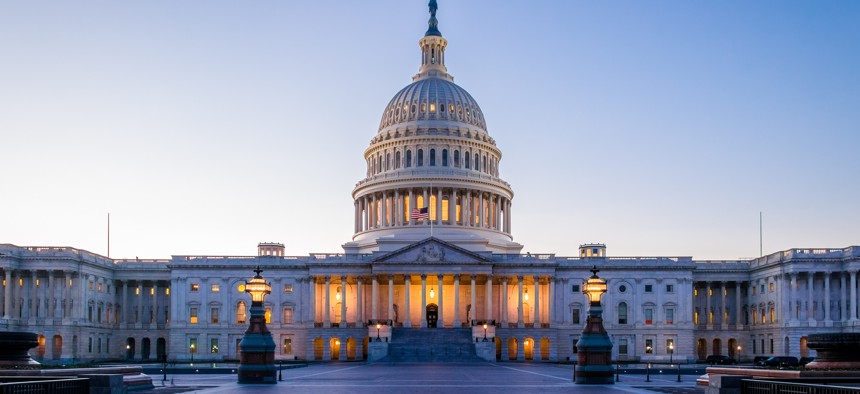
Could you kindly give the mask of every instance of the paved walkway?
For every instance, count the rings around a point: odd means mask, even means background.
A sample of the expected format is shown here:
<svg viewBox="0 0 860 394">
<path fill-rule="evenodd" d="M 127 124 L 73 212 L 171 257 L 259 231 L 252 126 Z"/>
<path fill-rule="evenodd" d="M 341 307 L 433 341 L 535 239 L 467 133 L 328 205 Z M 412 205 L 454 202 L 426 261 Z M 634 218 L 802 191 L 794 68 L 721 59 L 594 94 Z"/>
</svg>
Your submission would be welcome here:
<svg viewBox="0 0 860 394">
<path fill-rule="evenodd" d="M 275 385 L 240 385 L 236 383 L 236 375 L 168 375 L 175 387 L 156 388 L 153 393 L 179 392 L 220 393 L 244 392 L 265 393 L 289 392 L 294 393 L 369 393 L 376 394 L 409 392 L 411 394 L 449 392 L 467 392 L 471 394 L 494 393 L 602 393 L 702 393 L 695 385 L 695 376 L 684 375 L 681 383 L 676 382 L 676 375 L 651 375 L 651 382 L 645 382 L 645 375 L 621 375 L 621 382 L 611 385 L 579 385 L 572 383 L 572 365 L 505 363 L 439 364 L 371 364 L 340 363 L 312 365 L 304 368 L 283 370 L 283 380 Z M 154 384 L 158 387 L 162 383 L 155 378 Z"/>
</svg>

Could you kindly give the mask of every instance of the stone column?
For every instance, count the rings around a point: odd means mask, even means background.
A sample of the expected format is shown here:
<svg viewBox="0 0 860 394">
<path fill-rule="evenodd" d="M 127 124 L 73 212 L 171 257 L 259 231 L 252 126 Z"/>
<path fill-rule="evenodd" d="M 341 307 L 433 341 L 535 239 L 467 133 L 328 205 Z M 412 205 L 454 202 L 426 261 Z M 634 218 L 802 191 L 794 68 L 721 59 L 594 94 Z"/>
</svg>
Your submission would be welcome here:
<svg viewBox="0 0 860 394">
<path fill-rule="evenodd" d="M 356 279 L 357 283 L 356 300 L 356 328 L 364 327 L 364 318 L 363 301 L 362 303 L 364 293 L 363 292 L 363 285 L 364 277 L 359 275 Z"/>
<path fill-rule="evenodd" d="M 736 318 L 735 326 L 741 326 L 743 321 L 741 314 L 742 309 L 741 306 L 741 283 L 736 281 L 736 287 L 735 294 L 736 298 L 735 303 L 735 320 Z"/>
<path fill-rule="evenodd" d="M 840 298 L 841 302 L 840 306 L 839 315 L 840 321 L 847 321 L 849 315 L 847 306 L 848 304 L 848 297 L 845 272 L 839 272 L 840 282 Z"/>
<path fill-rule="evenodd" d="M 308 312 L 312 314 L 309 318 L 310 322 L 309 326 L 314 328 L 316 321 L 317 316 L 316 309 L 316 296 L 317 286 L 316 277 L 311 275 L 307 279 L 307 299 L 309 304 L 308 307 Z"/>
<path fill-rule="evenodd" d="M 382 192 L 380 212 L 381 226 L 379 227 L 389 227 L 388 200 L 387 192 Z"/>
<path fill-rule="evenodd" d="M 850 297 L 848 303 L 850 310 L 850 321 L 857 321 L 857 276 L 856 278 L 857 270 L 853 271 L 850 271 Z"/>
<path fill-rule="evenodd" d="M 54 315 L 52 306 L 54 306 L 50 303 L 54 300 L 53 294 L 54 284 L 53 271 L 49 270 L 46 270 L 46 278 L 47 282 L 45 288 L 43 292 L 44 316 L 47 319 L 53 319 Z M 46 344 L 47 347 L 47 341 Z"/>
<path fill-rule="evenodd" d="M 444 328 L 444 316 L 443 283 L 444 277 L 442 273 L 437 275 L 438 280 L 439 294 L 438 317 L 438 323 L 439 323 L 438 327 Z"/>
<path fill-rule="evenodd" d="M 442 218 L 442 188 L 437 186 L 436 210 L 436 223 L 437 225 L 441 225 L 443 223 Z M 441 294 L 441 289 L 440 292 Z"/>
<path fill-rule="evenodd" d="M 824 321 L 831 321 L 830 310 L 830 286 L 831 272 L 824 272 L 824 304 L 823 308 L 824 312 Z"/>
<path fill-rule="evenodd" d="M 453 278 L 454 282 L 454 323 L 453 321 L 454 328 L 459 328 L 461 325 L 460 317 L 459 312 L 460 314 L 459 299 L 459 290 L 460 274 L 454 274 Z"/>
<path fill-rule="evenodd" d="M 37 283 L 38 279 L 36 270 L 31 270 L 31 285 L 29 291 L 30 295 L 29 297 L 28 316 L 30 319 L 34 319 L 38 318 L 39 308 L 38 309 L 39 300 L 37 292 L 38 288 Z"/>
<path fill-rule="evenodd" d="M 405 274 L 404 276 L 405 286 L 404 284 L 405 308 L 405 316 L 404 327 L 408 328 L 411 327 L 411 307 L 410 309 L 411 303 L 410 297 L 411 287 L 411 274 Z"/>
<path fill-rule="evenodd" d="M 376 193 L 373 193 L 372 198 L 371 216 L 372 224 L 371 228 L 377 228 L 378 226 L 378 218 L 379 213 L 377 209 L 377 197 Z"/>
<path fill-rule="evenodd" d="M 138 280 L 137 285 L 136 295 L 135 299 L 137 304 L 136 306 L 138 311 L 134 324 L 139 324 L 143 322 L 144 307 L 144 303 L 143 301 L 144 297 L 143 292 L 143 282 Z M 183 308 L 184 311 L 184 305 Z M 185 314 L 182 315 L 185 316 Z"/>
<path fill-rule="evenodd" d="M 400 226 L 402 223 L 402 205 L 401 207 L 402 202 L 399 194 L 399 190 L 394 190 L 394 200 L 392 205 L 392 209 L 393 213 L 392 218 L 393 226 Z"/>
<path fill-rule="evenodd" d="M 504 328 L 508 328 L 506 326 L 508 318 L 508 278 L 506 275 L 502 277 L 501 304 L 500 319 L 501 323 Z"/>
<path fill-rule="evenodd" d="M 523 313 L 523 276 L 519 275 L 521 276 L 517 276 L 518 284 L 518 309 L 517 328 L 524 328 Z M 520 343 L 520 347 L 523 345 Z"/>
<path fill-rule="evenodd" d="M 416 198 L 412 189 L 410 189 L 409 192 L 409 223 L 410 225 L 414 225 L 416 223 L 415 219 L 412 214 L 411 211 L 417 207 L 416 204 Z"/>
<path fill-rule="evenodd" d="M 485 228 L 486 226 L 485 203 L 484 196 L 484 192 L 482 191 L 480 192 L 479 193 L 479 203 L 478 203 L 480 227 Z"/>
<path fill-rule="evenodd" d="M 548 322 L 551 328 L 555 326 L 557 314 L 556 307 L 557 307 L 556 292 L 555 290 L 556 286 L 556 279 L 553 277 L 549 277 L 549 283 L 548 310 Z"/>
<path fill-rule="evenodd" d="M 476 275 L 470 275 L 471 283 L 470 292 L 471 290 L 470 296 L 471 314 L 470 318 L 469 327 L 473 326 L 472 321 L 476 320 L 477 311 L 476 298 Z"/>
<path fill-rule="evenodd" d="M 452 226 L 457 224 L 457 213 L 456 209 L 457 205 L 457 190 L 453 188 L 449 197 L 449 222 Z M 454 316 L 459 316 L 459 312 Z"/>
<path fill-rule="evenodd" d="M 471 225 L 471 190 L 466 189 L 461 196 L 461 224 L 467 227 Z"/>
<path fill-rule="evenodd" d="M 799 274 L 795 273 L 791 275 L 791 299 L 789 303 L 790 313 L 790 320 L 794 321 L 799 320 L 800 316 L 799 313 L 799 309 L 796 303 L 800 300 L 799 293 Z"/>
<path fill-rule="evenodd" d="M 392 321 L 392 326 L 394 323 L 394 311 L 393 306 L 394 302 L 393 297 L 394 297 L 393 288 L 393 283 L 394 275 L 388 275 L 388 319 Z"/>
<path fill-rule="evenodd" d="M 428 208 L 428 214 L 427 219 L 422 220 L 424 221 L 421 223 L 425 225 L 429 224 L 429 216 L 430 218 L 429 211 L 429 201 L 430 203 L 429 197 L 429 193 L 430 193 L 428 188 L 423 188 L 423 205 Z"/>
<path fill-rule="evenodd" d="M 486 319 L 489 323 L 493 318 L 493 312 L 492 314 L 493 308 L 493 288 L 492 290 L 493 283 L 493 279 L 492 275 L 487 275 L 486 292 Z"/>
<path fill-rule="evenodd" d="M 158 282 L 154 280 L 153 284 L 152 305 L 153 314 L 152 323 L 158 324 L 159 312 L 158 306 L 159 306 L 158 300 L 159 292 Z M 201 305 L 201 309 L 206 309 L 209 320 L 211 322 L 211 310 L 209 310 L 208 305 Z"/>
<path fill-rule="evenodd" d="M 340 276 L 341 286 L 341 309 L 340 307 L 341 317 L 339 323 L 339 328 L 347 328 L 347 316 L 346 314 L 347 310 L 346 306 L 347 300 L 347 278 L 344 274 Z"/>
<path fill-rule="evenodd" d="M 710 282 L 705 282 L 706 288 L 705 287 L 706 306 L 705 315 L 706 325 L 711 325 L 714 323 L 711 319 L 712 312 L 711 299 L 712 288 Z"/>
<path fill-rule="evenodd" d="M 421 327 L 423 328 L 427 327 L 426 314 L 426 274 L 421 274 L 421 317 L 420 315 L 421 321 Z"/>
<path fill-rule="evenodd" d="M 720 285 L 721 306 L 720 309 L 720 320 L 721 326 L 727 325 L 727 315 L 726 292 L 726 282 L 721 280 Z"/>
<path fill-rule="evenodd" d="M 371 303 L 372 301 L 371 310 L 371 319 L 375 321 L 378 320 L 378 298 L 379 288 L 378 279 L 376 275 L 371 276 L 372 282 L 372 290 Z"/>
<path fill-rule="evenodd" d="M 70 283 L 72 280 L 71 271 L 64 271 L 65 276 L 64 289 L 64 300 L 66 300 L 66 303 L 64 307 L 64 311 L 63 316 L 64 320 L 72 317 L 72 306 L 71 287 Z"/>
<path fill-rule="evenodd" d="M 534 275 L 534 283 L 535 281 L 534 288 L 535 288 L 534 293 L 534 314 L 533 323 L 535 328 L 540 328 L 541 321 L 540 314 L 540 277 Z"/>
<path fill-rule="evenodd" d="M 7 320 L 10 319 L 10 311 L 12 307 L 11 304 L 12 299 L 11 290 L 13 286 L 11 272 L 10 268 L 5 268 L 5 281 L 6 285 L 4 289 L 4 314 L 3 318 Z"/>
<path fill-rule="evenodd" d="M 813 307 L 815 298 L 814 297 L 814 272 L 809 272 L 808 275 L 807 285 L 808 289 L 807 298 L 808 303 L 807 306 L 807 319 L 810 323 L 816 320 L 814 309 Z"/>
<path fill-rule="evenodd" d="M 324 319 L 323 324 L 325 328 L 329 328 L 331 326 L 330 313 L 331 315 L 330 294 L 330 289 L 331 277 L 327 275 L 324 278 L 325 282 L 324 293 Z"/>
</svg>

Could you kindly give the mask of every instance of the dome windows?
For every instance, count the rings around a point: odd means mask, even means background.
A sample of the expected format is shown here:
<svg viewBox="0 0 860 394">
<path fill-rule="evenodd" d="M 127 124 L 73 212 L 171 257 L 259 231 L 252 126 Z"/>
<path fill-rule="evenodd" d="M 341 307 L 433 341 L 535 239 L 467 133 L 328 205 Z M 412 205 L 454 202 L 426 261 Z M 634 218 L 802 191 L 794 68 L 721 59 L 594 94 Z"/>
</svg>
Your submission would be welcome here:
<svg viewBox="0 0 860 394">
<path fill-rule="evenodd" d="M 416 112 L 416 105 L 414 104 L 412 104 L 411 108 L 411 112 L 414 113 Z"/>
<path fill-rule="evenodd" d="M 399 151 L 398 150 L 395 154 L 395 169 L 399 169 L 401 165 L 401 152 Z"/>
<path fill-rule="evenodd" d="M 470 169 L 470 153 L 468 152 L 465 153 L 464 161 L 464 165 L 465 169 Z"/>
<path fill-rule="evenodd" d="M 454 104 L 449 104 L 449 111 L 450 113 L 454 113 L 455 109 Z"/>
<path fill-rule="evenodd" d="M 454 150 L 453 155 L 454 168 L 459 168 L 460 166 L 459 150 Z"/>
<path fill-rule="evenodd" d="M 426 112 L 426 103 L 422 103 L 421 106 L 421 111 L 422 113 Z"/>
<path fill-rule="evenodd" d="M 447 149 L 443 149 L 442 152 L 442 165 L 443 167 L 447 167 L 448 165 L 448 151 Z"/>
<path fill-rule="evenodd" d="M 405 167 L 408 168 L 412 166 L 412 154 L 411 150 L 407 150 L 406 153 L 406 158 Z"/>
<path fill-rule="evenodd" d="M 417 152 L 417 162 L 416 166 L 420 167 L 424 165 L 424 158 L 423 149 L 418 149 Z"/>
<path fill-rule="evenodd" d="M 431 113 L 435 113 L 436 111 L 436 104 L 434 103 L 430 103 L 430 111 Z"/>
<path fill-rule="evenodd" d="M 430 153 L 429 157 L 430 161 L 430 166 L 435 166 L 436 164 L 436 150 L 434 149 L 430 149 Z"/>
</svg>

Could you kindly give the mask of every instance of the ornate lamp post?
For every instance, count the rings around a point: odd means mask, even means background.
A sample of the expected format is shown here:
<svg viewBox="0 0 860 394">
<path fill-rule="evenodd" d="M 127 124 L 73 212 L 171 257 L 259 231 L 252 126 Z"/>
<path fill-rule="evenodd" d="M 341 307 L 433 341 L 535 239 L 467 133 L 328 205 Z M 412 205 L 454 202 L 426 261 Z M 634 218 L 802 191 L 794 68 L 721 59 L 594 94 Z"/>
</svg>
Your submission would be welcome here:
<svg viewBox="0 0 860 394">
<path fill-rule="evenodd" d="M 672 342 L 670 343 L 669 344 L 670 363 L 670 365 L 673 364 L 674 343 Z"/>
<path fill-rule="evenodd" d="M 263 305 L 264 296 L 271 293 L 271 285 L 265 281 L 260 274 L 262 270 L 258 267 L 253 271 L 257 274 L 249 281 L 245 282 L 245 292 L 251 295 L 252 301 L 250 312 L 250 323 L 239 345 L 241 353 L 238 374 L 238 383 L 269 384 L 276 384 L 276 368 L 274 364 L 274 354 L 275 344 L 271 334 L 265 325 L 265 311 Z"/>
<path fill-rule="evenodd" d="M 597 276 L 598 270 L 595 265 L 591 271 L 594 274 L 583 283 L 583 293 L 587 295 L 589 302 L 588 316 L 585 327 L 577 344 L 579 370 L 574 380 L 578 384 L 613 384 L 613 372 L 611 364 L 611 356 L 612 344 L 602 322 L 602 308 L 600 301 L 602 294 L 607 291 L 607 282 Z"/>
<path fill-rule="evenodd" d="M 488 342 L 487 335 L 487 327 L 488 327 L 487 323 L 484 323 L 483 326 L 484 331 L 484 335 L 483 342 Z"/>
<path fill-rule="evenodd" d="M 377 335 L 376 342 L 380 342 L 381 341 L 380 336 L 380 332 L 381 324 L 379 323 L 376 324 L 377 331 Z"/>
</svg>

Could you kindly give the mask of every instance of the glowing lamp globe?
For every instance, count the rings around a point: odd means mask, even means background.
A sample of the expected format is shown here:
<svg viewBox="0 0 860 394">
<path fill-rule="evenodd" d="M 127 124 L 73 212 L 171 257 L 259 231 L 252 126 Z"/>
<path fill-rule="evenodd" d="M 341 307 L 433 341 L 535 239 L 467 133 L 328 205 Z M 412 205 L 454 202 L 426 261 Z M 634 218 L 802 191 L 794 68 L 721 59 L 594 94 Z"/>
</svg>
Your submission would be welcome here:
<svg viewBox="0 0 860 394">
<path fill-rule="evenodd" d="M 249 281 L 245 281 L 245 292 L 250 294 L 254 303 L 262 303 L 265 296 L 271 293 L 271 285 L 264 280 L 260 274 L 262 271 L 259 267 L 253 271 L 257 274 Z"/>
<path fill-rule="evenodd" d="M 598 270 L 595 265 L 591 271 L 594 274 L 584 282 L 582 291 L 588 298 L 592 305 L 599 304 L 602 296 L 607 290 L 607 282 L 603 279 L 597 276 Z"/>
</svg>

